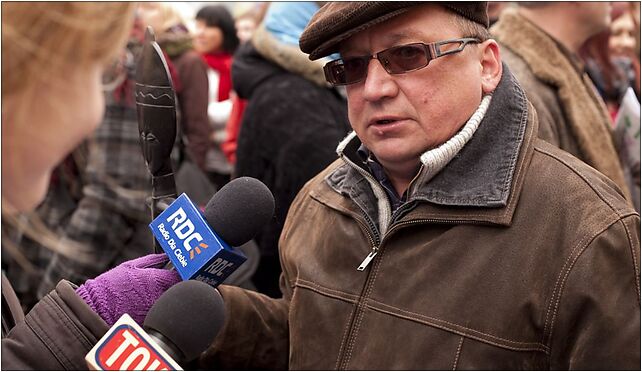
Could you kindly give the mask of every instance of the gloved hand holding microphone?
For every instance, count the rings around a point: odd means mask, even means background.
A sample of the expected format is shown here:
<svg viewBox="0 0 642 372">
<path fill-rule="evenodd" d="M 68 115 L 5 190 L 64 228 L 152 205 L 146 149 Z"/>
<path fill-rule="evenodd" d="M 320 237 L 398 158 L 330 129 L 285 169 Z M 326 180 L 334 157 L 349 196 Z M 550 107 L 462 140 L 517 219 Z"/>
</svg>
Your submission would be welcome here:
<svg viewBox="0 0 642 372">
<path fill-rule="evenodd" d="M 182 257 L 201 266 L 189 266 L 196 277 L 210 266 L 212 261 L 216 261 L 215 257 L 225 246 L 223 253 L 237 254 L 229 251 L 231 247 L 239 246 L 253 238 L 256 234 L 272 217 L 274 209 L 274 200 L 271 193 L 264 184 L 254 178 L 242 177 L 230 182 L 212 197 L 205 208 L 204 216 L 210 227 L 195 229 L 191 234 L 198 233 L 204 240 L 213 239 L 219 242 L 217 252 L 215 244 L 203 249 L 190 260 L 190 255 L 182 241 L 175 241 L 176 249 L 180 249 Z M 167 254 L 161 253 L 142 257 L 124 263 L 94 278 L 87 281 L 76 290 L 78 295 L 111 326 L 126 312 L 141 325 L 150 307 L 169 288 L 180 281 L 181 277 L 177 271 L 164 268 L 169 261 Z M 158 218 L 172 215 L 171 204 Z M 169 230 L 172 221 L 164 223 Z M 177 227 L 188 220 L 183 219 Z M 226 276 L 231 272 L 225 272 Z"/>
<path fill-rule="evenodd" d="M 163 253 L 149 255 L 125 262 L 93 279 L 88 280 L 82 285 L 76 289 L 76 293 L 111 327 L 123 314 L 128 313 L 137 323 L 142 324 L 150 308 L 165 291 L 181 280 L 177 272 L 163 268 L 168 262 L 167 256 Z"/>
<path fill-rule="evenodd" d="M 213 339 L 224 322 L 224 305 L 219 293 L 214 288 L 245 260 L 234 248 L 250 240 L 274 214 L 274 201 L 270 191 L 260 181 L 245 177 L 231 182 L 219 191 L 208 203 L 202 216 L 187 197 L 180 198 L 166 208 L 150 226 L 163 247 L 177 267 L 184 260 L 194 261 L 193 265 L 185 265 L 183 272 L 165 268 L 169 257 L 164 254 L 153 254 L 126 262 L 80 286 L 76 292 L 111 328 L 86 357 L 90 368 L 102 370 L 116 369 L 181 368 L 176 362 L 184 362 L 196 357 Z M 186 322 L 179 322 L 187 314 L 201 314 L 197 327 L 194 318 Z M 206 300 L 202 311 L 194 311 L 199 297 Z M 204 279 L 209 285 L 188 280 L 192 277 Z M 174 231 L 168 238 L 161 233 L 162 229 Z M 208 329 L 202 336 L 196 337 L 194 331 Z M 176 284 L 182 277 L 186 281 L 181 283 L 183 295 Z M 233 264 L 229 262 L 236 257 L 243 259 Z M 194 254 L 196 247 L 202 247 L 201 253 Z M 164 318 L 171 318 L 171 322 L 166 322 Z M 142 323 L 146 329 L 139 328 Z"/>
</svg>

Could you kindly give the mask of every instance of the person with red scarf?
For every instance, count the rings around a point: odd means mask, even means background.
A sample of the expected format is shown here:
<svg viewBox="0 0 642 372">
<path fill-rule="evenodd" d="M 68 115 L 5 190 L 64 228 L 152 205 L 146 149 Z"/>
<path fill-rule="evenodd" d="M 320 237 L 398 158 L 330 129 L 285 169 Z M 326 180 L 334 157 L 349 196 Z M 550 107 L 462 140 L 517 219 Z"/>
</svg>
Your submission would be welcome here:
<svg viewBox="0 0 642 372">
<path fill-rule="evenodd" d="M 232 110 L 234 94 L 232 90 L 231 75 L 232 56 L 239 44 L 239 40 L 236 34 L 233 17 L 225 7 L 218 5 L 214 6 L 207 6 L 199 10 L 196 15 L 196 33 L 193 41 L 194 49 L 202 55 L 208 67 L 209 94 L 208 113 L 210 124 L 214 130 L 211 140 L 212 145 L 208 152 L 206 159 L 206 169 L 211 180 L 218 189 L 229 181 L 232 168 L 222 151 L 221 144 L 226 138 L 226 125 Z"/>
</svg>

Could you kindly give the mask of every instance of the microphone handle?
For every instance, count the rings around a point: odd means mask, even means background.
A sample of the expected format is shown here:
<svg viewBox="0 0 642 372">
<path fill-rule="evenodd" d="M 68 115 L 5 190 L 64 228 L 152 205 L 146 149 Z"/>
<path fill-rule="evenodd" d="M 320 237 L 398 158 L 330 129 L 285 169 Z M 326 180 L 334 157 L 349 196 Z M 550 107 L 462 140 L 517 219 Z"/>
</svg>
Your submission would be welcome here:
<svg viewBox="0 0 642 372">
<path fill-rule="evenodd" d="M 144 328 L 148 335 L 175 361 L 179 364 L 185 362 L 183 354 L 180 351 L 174 344 L 159 332 L 152 329 Z"/>
</svg>

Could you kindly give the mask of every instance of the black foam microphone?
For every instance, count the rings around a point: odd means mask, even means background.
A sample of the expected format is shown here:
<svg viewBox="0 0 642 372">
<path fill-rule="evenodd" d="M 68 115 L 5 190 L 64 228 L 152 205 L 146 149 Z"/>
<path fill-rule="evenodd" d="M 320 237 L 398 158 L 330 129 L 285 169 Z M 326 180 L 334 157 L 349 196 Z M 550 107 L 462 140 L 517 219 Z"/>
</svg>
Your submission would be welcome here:
<svg viewBox="0 0 642 372">
<path fill-rule="evenodd" d="M 203 213 L 206 220 L 210 226 L 225 242 L 234 247 L 241 246 L 253 238 L 267 224 L 274 214 L 275 202 L 271 192 L 265 184 L 255 178 L 247 177 L 240 177 L 231 181 L 213 195 L 207 204 Z"/>
<path fill-rule="evenodd" d="M 223 300 L 218 291 L 206 284 L 195 280 L 190 280 L 178 283 L 166 291 L 151 308 L 146 317 L 143 326 L 148 335 L 153 339 L 175 360 L 180 364 L 194 360 L 210 345 L 224 324 L 224 305 Z"/>
<path fill-rule="evenodd" d="M 153 234 L 170 259 L 171 263 L 177 270 L 183 280 L 196 279 L 217 287 L 247 259 L 233 248 L 249 241 L 267 224 L 274 214 L 274 199 L 269 189 L 259 180 L 249 177 L 241 177 L 231 181 L 215 194 L 207 204 L 202 215 L 186 195 L 182 195 L 150 224 Z"/>
</svg>

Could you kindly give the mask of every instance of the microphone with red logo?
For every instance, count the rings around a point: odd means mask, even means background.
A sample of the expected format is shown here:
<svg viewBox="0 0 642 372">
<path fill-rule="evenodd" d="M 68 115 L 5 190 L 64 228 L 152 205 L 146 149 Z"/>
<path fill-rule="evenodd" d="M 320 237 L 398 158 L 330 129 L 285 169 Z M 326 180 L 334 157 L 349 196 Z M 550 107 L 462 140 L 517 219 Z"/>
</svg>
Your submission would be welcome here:
<svg viewBox="0 0 642 372">
<path fill-rule="evenodd" d="M 211 344 L 223 325 L 225 313 L 223 301 L 218 291 L 208 285 L 198 281 L 189 280 L 176 284 L 165 292 L 151 308 L 146 317 L 142 328 L 127 314 L 123 315 L 100 340 L 85 357 L 90 369 L 107 371 L 120 370 L 182 370 L 179 364 L 189 362 L 195 359 Z"/>
<path fill-rule="evenodd" d="M 240 246 L 252 239 L 269 221 L 273 217 L 275 203 L 271 192 L 261 181 L 250 177 L 240 177 L 231 181 L 218 191 L 207 204 L 202 215 L 186 194 L 183 194 L 171 204 L 149 225 L 156 239 L 183 280 L 195 279 L 209 284 L 215 287 L 221 283 L 247 259 L 236 247 Z"/>
</svg>

